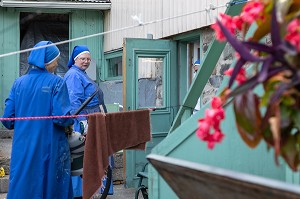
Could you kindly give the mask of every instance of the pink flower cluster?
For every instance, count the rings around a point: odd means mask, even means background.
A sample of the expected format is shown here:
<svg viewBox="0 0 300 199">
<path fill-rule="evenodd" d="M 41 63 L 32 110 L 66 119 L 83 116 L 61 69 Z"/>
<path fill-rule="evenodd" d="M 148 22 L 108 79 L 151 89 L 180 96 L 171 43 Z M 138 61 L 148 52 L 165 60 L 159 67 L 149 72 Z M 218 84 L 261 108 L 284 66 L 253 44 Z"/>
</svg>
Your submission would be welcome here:
<svg viewBox="0 0 300 199">
<path fill-rule="evenodd" d="M 198 128 L 196 132 L 196 134 L 200 140 L 208 142 L 207 143 L 207 145 L 209 149 L 213 149 L 215 144 L 221 142 L 224 136 L 220 128 L 220 123 L 225 117 L 225 113 L 223 108 L 222 107 L 222 102 L 220 98 L 215 96 L 212 100 L 211 105 L 211 109 L 207 109 L 205 112 L 205 116 L 203 119 L 199 119 L 198 122 Z"/>
<path fill-rule="evenodd" d="M 243 84 L 247 79 L 246 74 L 246 72 L 244 68 L 241 68 L 238 73 L 238 75 L 237 75 L 235 80 L 237 81 L 239 85 Z M 233 68 L 231 68 L 227 70 L 223 73 L 226 74 L 224 75 L 231 76 L 232 72 L 233 72 Z"/>
<path fill-rule="evenodd" d="M 240 24 L 238 19 L 240 18 L 238 17 L 232 17 L 222 13 L 220 15 L 220 20 L 222 24 L 224 24 L 231 33 L 234 34 L 236 29 L 239 29 L 239 24 Z M 220 28 L 218 24 L 216 23 L 214 24 L 211 25 L 211 26 L 215 31 L 216 35 L 216 39 L 220 41 L 225 41 L 226 39 L 226 38 Z"/>
<path fill-rule="evenodd" d="M 259 19 L 263 20 L 262 12 L 264 8 L 264 4 L 258 0 L 248 2 L 244 7 L 240 15 L 232 17 L 222 13 L 220 15 L 220 22 L 233 34 L 234 34 L 236 29 L 238 30 L 242 30 L 244 24 L 248 24 L 249 25 L 255 21 L 255 20 Z M 215 31 L 216 35 L 216 39 L 220 41 L 225 41 L 226 39 L 218 24 L 216 23 L 211 25 L 211 26 Z"/>
<path fill-rule="evenodd" d="M 286 36 L 285 35 L 285 39 L 289 42 L 294 46 L 295 46 L 298 52 L 300 52 L 300 19 L 293 19 L 289 24 L 287 28 L 287 32 L 288 32 Z"/>
<path fill-rule="evenodd" d="M 264 5 L 261 1 L 257 0 L 256 1 L 252 1 L 247 3 L 243 8 L 243 9 L 240 15 L 241 21 L 244 23 L 251 24 L 258 19 L 259 19 L 263 20 L 264 18 L 262 14 L 263 8 L 264 10 Z"/>
</svg>

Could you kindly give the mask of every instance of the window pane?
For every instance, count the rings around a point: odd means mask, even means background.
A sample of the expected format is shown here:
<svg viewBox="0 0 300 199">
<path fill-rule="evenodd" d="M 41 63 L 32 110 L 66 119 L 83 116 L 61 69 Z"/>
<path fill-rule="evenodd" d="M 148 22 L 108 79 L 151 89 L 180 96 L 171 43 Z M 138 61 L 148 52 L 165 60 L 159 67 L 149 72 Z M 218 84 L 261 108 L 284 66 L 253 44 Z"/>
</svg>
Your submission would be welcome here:
<svg viewBox="0 0 300 199">
<path fill-rule="evenodd" d="M 122 76 L 122 57 L 117 57 L 115 58 L 109 59 L 108 62 L 108 72 L 107 76 L 110 77 L 115 77 Z"/>
<path fill-rule="evenodd" d="M 163 66 L 164 66 L 163 62 L 163 58 L 138 58 L 138 103 L 139 107 L 162 107 L 164 106 L 164 102 L 163 98 L 164 96 L 164 92 L 163 83 L 164 83 L 163 76 L 164 78 L 163 71 Z"/>
</svg>

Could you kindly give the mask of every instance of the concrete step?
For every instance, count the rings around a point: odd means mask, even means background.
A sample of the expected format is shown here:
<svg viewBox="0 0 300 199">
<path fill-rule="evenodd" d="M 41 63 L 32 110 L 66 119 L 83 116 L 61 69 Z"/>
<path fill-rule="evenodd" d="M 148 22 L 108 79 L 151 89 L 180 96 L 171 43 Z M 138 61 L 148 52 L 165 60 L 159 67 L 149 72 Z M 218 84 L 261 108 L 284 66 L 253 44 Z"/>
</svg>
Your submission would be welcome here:
<svg viewBox="0 0 300 199">
<path fill-rule="evenodd" d="M 7 174 L 6 176 L 2 177 L 0 177 L 0 193 L 7 193 L 8 191 L 9 177 Z"/>
<path fill-rule="evenodd" d="M 10 140 L 13 136 L 13 130 L 9 130 L 1 129 L 0 127 L 0 139 L 6 139 L 10 138 Z"/>
<path fill-rule="evenodd" d="M 0 157 L 10 157 L 11 152 L 12 142 L 13 131 L 3 130 L 0 129 Z"/>
<path fill-rule="evenodd" d="M 11 130 L 6 130 L 0 129 L 0 168 L 3 167 L 6 175 L 4 177 L 0 177 L 0 192 L 2 196 L 2 193 L 7 193 L 8 189 L 9 179 L 10 166 L 9 168 L 11 151 L 12 143 L 13 131 Z"/>
<path fill-rule="evenodd" d="M 107 196 L 107 199 L 131 199 L 135 198 L 135 193 L 136 189 L 134 188 L 127 188 L 123 185 L 122 184 L 118 185 L 114 185 L 114 191 L 113 195 L 111 195 Z M 7 199 L 7 193 L 0 193 L 0 199 Z M 142 194 L 139 194 L 139 195 L 138 199 L 143 199 Z M 98 197 L 94 197 L 94 199 L 99 199 Z"/>
<path fill-rule="evenodd" d="M 10 169 L 9 170 L 10 159 L 12 143 L 12 139 L 7 137 L 5 138 L 1 138 L 0 141 L 0 168 L 3 167 L 5 171 L 5 172 L 8 176 Z"/>
</svg>

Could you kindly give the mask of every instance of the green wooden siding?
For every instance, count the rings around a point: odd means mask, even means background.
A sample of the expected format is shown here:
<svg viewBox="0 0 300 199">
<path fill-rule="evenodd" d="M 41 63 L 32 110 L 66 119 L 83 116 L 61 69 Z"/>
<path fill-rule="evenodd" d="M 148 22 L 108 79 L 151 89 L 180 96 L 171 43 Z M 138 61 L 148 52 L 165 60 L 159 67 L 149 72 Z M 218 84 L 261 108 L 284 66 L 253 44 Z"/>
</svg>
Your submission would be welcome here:
<svg viewBox="0 0 300 199">
<path fill-rule="evenodd" d="M 100 33 L 102 34 L 104 25 L 103 13 L 99 11 L 83 10 L 75 10 L 70 15 L 70 39 L 79 38 Z M 98 36 L 90 37 L 89 38 L 77 40 L 70 43 L 70 54 L 74 46 L 79 45 L 87 45 L 91 53 L 92 59 L 96 60 L 97 74 L 97 80 L 101 79 L 100 78 L 100 74 L 101 68 L 104 64 L 103 53 L 104 55 L 103 48 L 103 34 Z"/>
<path fill-rule="evenodd" d="M 12 52 L 18 51 L 20 43 L 19 38 L 20 38 L 19 33 L 19 13 L 14 9 L 8 8 L 4 8 L 0 7 L 0 47 L 1 45 L 0 51 L 0 55 Z M 5 99 L 7 98 L 12 85 L 14 81 L 19 75 L 19 54 L 2 57 L 0 57 L 0 101 L 1 99 L 0 108 L 0 114 L 3 114 L 5 104 L 4 103 Z"/>
</svg>

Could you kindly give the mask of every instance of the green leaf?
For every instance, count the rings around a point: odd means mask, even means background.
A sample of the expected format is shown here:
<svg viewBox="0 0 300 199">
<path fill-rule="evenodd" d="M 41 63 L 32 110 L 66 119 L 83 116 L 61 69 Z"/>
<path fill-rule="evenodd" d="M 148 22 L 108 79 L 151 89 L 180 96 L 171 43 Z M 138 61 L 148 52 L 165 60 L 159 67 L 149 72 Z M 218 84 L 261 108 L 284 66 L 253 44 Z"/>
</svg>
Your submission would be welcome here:
<svg viewBox="0 0 300 199">
<path fill-rule="evenodd" d="M 269 79 L 263 83 L 264 89 L 265 91 L 263 96 L 262 97 L 261 105 L 263 106 L 267 106 L 272 95 L 277 88 L 279 83 L 280 84 L 283 80 L 284 78 L 282 74 L 277 74 Z"/>
<path fill-rule="evenodd" d="M 296 134 L 292 135 L 289 133 L 287 137 L 286 136 L 284 141 L 283 139 L 283 143 L 281 149 L 281 155 L 284 159 L 288 165 L 293 171 L 297 171 L 300 163 L 300 156 L 299 145 L 300 135 L 299 130 Z"/>
<path fill-rule="evenodd" d="M 300 12 L 300 1 L 298 0 L 294 0 L 290 7 L 289 8 L 288 13 L 286 15 L 286 21 L 289 21 L 294 18 L 298 16 L 299 16 Z"/>
<path fill-rule="evenodd" d="M 263 133 L 262 134 L 263 138 L 268 145 L 268 147 L 272 147 L 274 146 L 274 142 L 272 133 L 269 127 L 269 125 L 266 125 L 266 129 L 262 130 Z"/>
<path fill-rule="evenodd" d="M 248 91 L 244 93 L 235 97 L 234 102 L 233 101 L 235 115 L 236 125 L 238 129 L 238 131 L 241 137 L 248 146 L 252 148 L 256 147 L 262 138 L 261 129 L 261 124 L 262 120 L 261 115 L 259 108 L 259 100 L 258 96 L 251 91 Z"/>
<path fill-rule="evenodd" d="M 294 110 L 290 108 L 292 107 L 287 106 L 282 103 L 280 105 L 280 126 L 282 129 L 289 128 L 291 126 L 292 118 L 292 111 Z"/>
<path fill-rule="evenodd" d="M 296 111 L 295 111 L 293 116 L 292 117 L 293 123 L 294 121 L 294 125 L 299 131 L 300 129 L 300 111 L 298 110 Z"/>
</svg>

